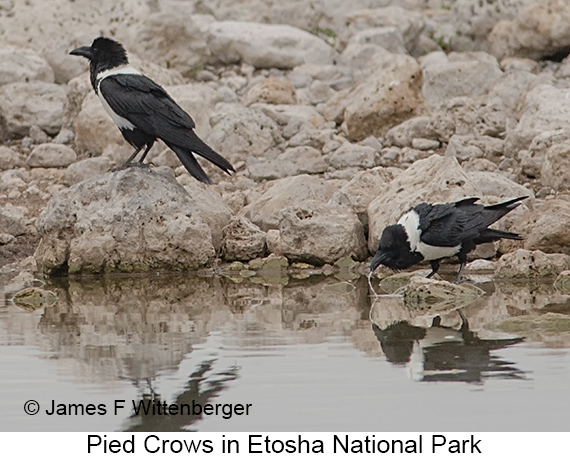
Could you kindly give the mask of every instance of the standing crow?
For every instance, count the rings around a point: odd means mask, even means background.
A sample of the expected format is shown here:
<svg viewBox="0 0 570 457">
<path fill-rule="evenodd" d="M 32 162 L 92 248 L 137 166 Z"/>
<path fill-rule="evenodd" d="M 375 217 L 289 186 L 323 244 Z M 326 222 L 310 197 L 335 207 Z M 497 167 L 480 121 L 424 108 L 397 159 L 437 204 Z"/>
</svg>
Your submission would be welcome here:
<svg viewBox="0 0 570 457">
<path fill-rule="evenodd" d="M 434 204 L 422 203 L 405 213 L 396 224 L 385 228 L 380 239 L 378 249 L 370 265 L 371 273 L 381 264 L 395 270 L 405 269 L 425 260 L 429 260 L 432 270 L 428 277 L 436 273 L 441 259 L 457 255 L 461 263 L 455 282 L 459 283 L 462 271 L 467 261 L 467 254 L 479 244 L 490 242 L 503 238 L 517 240 L 522 239 L 518 234 L 489 228 L 489 226 L 520 205 L 519 201 L 528 197 L 524 196 L 491 206 L 485 206 L 475 203 L 479 198 L 469 198 L 449 204 Z"/>
<path fill-rule="evenodd" d="M 156 140 L 160 139 L 175 152 L 179 159 L 191 175 L 205 183 L 212 183 L 192 153 L 202 156 L 227 173 L 235 171 L 231 164 L 202 141 L 194 132 L 195 124 L 193 120 L 166 92 L 163 88 L 129 65 L 126 52 L 121 44 L 109 38 L 99 37 L 94 40 L 91 46 L 84 46 L 73 50 L 70 54 L 86 57 L 90 63 L 90 77 L 91 83 L 103 106 L 120 130 L 125 139 L 136 149 L 121 167 L 129 166 L 138 153 L 145 147 L 144 151 L 139 161 L 141 163 Z"/>
</svg>

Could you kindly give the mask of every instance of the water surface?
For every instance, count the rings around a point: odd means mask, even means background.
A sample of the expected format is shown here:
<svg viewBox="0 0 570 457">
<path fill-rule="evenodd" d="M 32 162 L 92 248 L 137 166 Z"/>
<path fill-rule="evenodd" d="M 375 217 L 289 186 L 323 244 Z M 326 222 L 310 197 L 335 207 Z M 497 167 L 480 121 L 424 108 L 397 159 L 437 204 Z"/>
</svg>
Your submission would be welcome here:
<svg viewBox="0 0 570 457">
<path fill-rule="evenodd" d="M 463 307 L 412 307 L 397 299 L 371 297 L 366 278 L 357 276 L 275 277 L 198 278 L 181 275 L 158 275 L 143 277 L 97 278 L 49 282 L 45 287 L 57 293 L 59 300 L 52 305 L 34 310 L 20 308 L 10 301 L 0 302 L 0 389 L 5 403 L 0 416 L 0 430 L 61 431 L 175 431 L 180 430 L 231 431 L 567 431 L 570 417 L 570 297 L 547 284 L 486 283 L 483 297 Z M 250 405 L 248 415 L 134 415 L 132 405 L 155 400 L 171 405 L 193 404 Z M 92 410 L 106 412 L 80 415 L 46 414 L 53 404 L 94 405 Z M 41 405 L 38 415 L 24 414 L 24 403 L 33 399 Z M 115 400 L 126 408 L 114 411 Z"/>
</svg>

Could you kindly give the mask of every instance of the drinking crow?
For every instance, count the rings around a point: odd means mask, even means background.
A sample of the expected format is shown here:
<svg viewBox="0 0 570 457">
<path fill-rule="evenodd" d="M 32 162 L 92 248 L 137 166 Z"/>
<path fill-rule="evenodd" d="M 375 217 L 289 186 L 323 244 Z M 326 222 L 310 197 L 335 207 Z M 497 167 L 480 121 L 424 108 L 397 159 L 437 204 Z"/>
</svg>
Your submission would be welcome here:
<svg viewBox="0 0 570 457">
<path fill-rule="evenodd" d="M 439 268 L 440 260 L 457 255 L 461 263 L 455 282 L 459 283 L 462 271 L 466 263 L 468 253 L 474 249 L 476 245 L 493 241 L 503 238 L 517 240 L 522 239 L 518 234 L 489 228 L 489 226 L 520 205 L 519 201 L 528 197 L 524 196 L 491 206 L 485 206 L 475 203 L 479 198 L 470 198 L 447 204 L 434 204 L 422 203 L 405 213 L 396 224 L 385 228 L 380 239 L 378 249 L 370 265 L 371 273 L 381 264 L 395 270 L 403 270 L 425 260 L 429 260 L 432 268 L 428 278 L 435 274 Z"/>
<path fill-rule="evenodd" d="M 141 164 L 156 140 L 160 139 L 175 152 L 179 159 L 191 175 L 205 183 L 212 182 L 193 155 L 195 153 L 205 158 L 226 172 L 235 171 L 231 164 L 202 141 L 194 132 L 195 124 L 193 120 L 166 92 L 163 88 L 129 65 L 126 51 L 121 44 L 109 38 L 99 37 L 94 40 L 91 46 L 84 46 L 73 50 L 70 54 L 86 57 L 90 63 L 90 81 L 103 106 L 120 130 L 125 139 L 136 149 L 120 168 L 129 166 L 138 153 L 145 147 L 139 162 Z"/>
</svg>

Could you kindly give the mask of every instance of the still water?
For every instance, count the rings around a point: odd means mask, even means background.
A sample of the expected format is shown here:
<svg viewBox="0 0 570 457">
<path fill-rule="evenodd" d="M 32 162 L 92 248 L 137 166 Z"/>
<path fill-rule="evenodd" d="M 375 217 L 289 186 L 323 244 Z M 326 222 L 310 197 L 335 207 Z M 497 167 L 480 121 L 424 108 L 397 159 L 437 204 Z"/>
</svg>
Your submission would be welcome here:
<svg viewBox="0 0 570 457">
<path fill-rule="evenodd" d="M 373 298 L 365 277 L 322 275 L 301 279 L 286 276 L 242 278 L 166 276 L 103 278 L 50 282 L 44 287 L 58 294 L 58 302 L 35 309 L 17 307 L 11 300 L 0 301 L 0 390 L 2 397 L 0 431 L 370 431 L 569 431 L 570 415 L 570 297 L 549 284 L 483 283 L 486 294 L 468 305 L 428 306 L 411 306 L 395 298 Z M 185 405 L 219 404 L 218 414 L 135 414 L 133 406 L 158 404 L 180 408 Z M 37 415 L 26 415 L 23 406 L 32 399 L 40 406 Z M 7 289 L 11 278 L 2 278 Z"/>
</svg>

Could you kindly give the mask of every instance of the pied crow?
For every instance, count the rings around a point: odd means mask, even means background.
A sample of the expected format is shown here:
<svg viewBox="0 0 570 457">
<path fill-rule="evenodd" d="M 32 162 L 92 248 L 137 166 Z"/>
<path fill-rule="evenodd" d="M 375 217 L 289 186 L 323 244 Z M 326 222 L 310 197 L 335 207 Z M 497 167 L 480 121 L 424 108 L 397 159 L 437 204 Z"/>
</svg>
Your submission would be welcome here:
<svg viewBox="0 0 570 457">
<path fill-rule="evenodd" d="M 212 182 L 193 155 L 195 153 L 205 158 L 227 173 L 235 171 L 231 164 L 202 141 L 194 132 L 195 124 L 193 120 L 166 92 L 162 87 L 129 65 L 126 51 L 120 43 L 105 37 L 97 37 L 90 46 L 84 46 L 73 50 L 70 54 L 88 58 L 90 65 L 90 81 L 103 106 L 120 130 L 125 139 L 136 149 L 120 168 L 129 166 L 140 151 L 145 148 L 139 161 L 140 165 L 156 140 L 160 139 L 175 152 L 179 159 L 191 175 L 205 183 Z"/>
<path fill-rule="evenodd" d="M 519 201 L 528 197 L 524 196 L 491 206 L 477 204 L 478 198 L 469 198 L 446 204 L 435 204 L 421 203 L 405 213 L 396 224 L 386 227 L 381 236 L 378 247 L 370 266 L 371 273 L 381 264 L 395 270 L 404 270 L 424 260 L 429 260 L 432 270 L 428 276 L 433 276 L 438 270 L 441 259 L 456 256 L 460 259 L 460 267 L 455 282 L 459 283 L 463 269 L 467 260 L 467 254 L 479 244 L 490 242 L 503 238 L 517 240 L 522 239 L 518 234 L 489 228 L 488 227 L 520 205 Z"/>
</svg>

